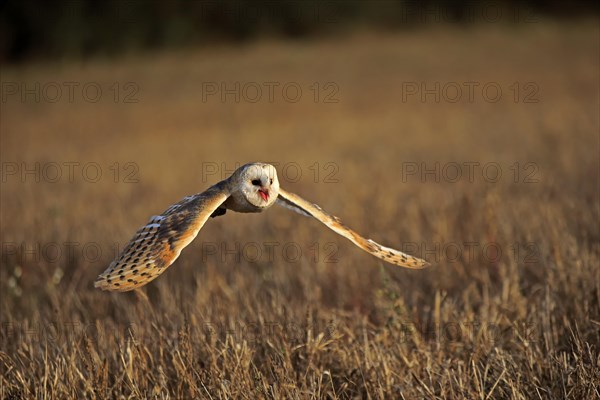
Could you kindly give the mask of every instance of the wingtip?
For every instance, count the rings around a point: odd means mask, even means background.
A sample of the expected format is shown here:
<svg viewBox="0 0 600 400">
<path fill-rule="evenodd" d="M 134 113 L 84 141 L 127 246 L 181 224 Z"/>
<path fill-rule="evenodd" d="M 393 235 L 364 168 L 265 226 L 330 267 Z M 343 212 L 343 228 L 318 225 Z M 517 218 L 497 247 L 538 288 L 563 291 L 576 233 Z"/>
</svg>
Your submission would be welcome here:
<svg viewBox="0 0 600 400">
<path fill-rule="evenodd" d="M 100 276 L 95 280 L 94 284 L 94 288 L 103 290 L 107 290 L 105 288 L 105 283 L 106 283 L 102 276 Z"/>
<path fill-rule="evenodd" d="M 418 262 L 419 268 L 422 269 L 427 268 L 431 266 L 431 263 L 426 260 L 421 258 L 415 257 Z"/>
<path fill-rule="evenodd" d="M 427 268 L 431 266 L 431 264 L 425 260 L 419 258 L 413 257 L 413 261 L 411 265 L 404 265 L 402 266 L 407 266 L 409 268 L 419 270 Z"/>
<path fill-rule="evenodd" d="M 97 289 L 104 291 L 111 291 L 116 290 L 111 285 L 107 278 L 108 277 L 103 274 L 98 276 L 94 282 L 94 288 Z"/>
</svg>

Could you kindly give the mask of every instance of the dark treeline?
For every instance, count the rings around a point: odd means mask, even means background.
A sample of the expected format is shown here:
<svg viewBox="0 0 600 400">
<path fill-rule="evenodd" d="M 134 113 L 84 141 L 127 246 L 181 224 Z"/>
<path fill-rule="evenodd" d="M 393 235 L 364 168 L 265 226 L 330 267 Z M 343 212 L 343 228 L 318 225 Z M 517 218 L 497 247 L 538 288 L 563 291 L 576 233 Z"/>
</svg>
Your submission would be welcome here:
<svg viewBox="0 0 600 400">
<path fill-rule="evenodd" d="M 201 45 L 219 41 L 246 41 L 260 36 L 293 37 L 299 38 L 343 32 L 362 26 L 384 29 L 406 29 L 425 24 L 444 23 L 456 24 L 497 23 L 513 24 L 534 23 L 548 17 L 557 18 L 598 15 L 598 3 L 581 1 L 564 2 L 559 0 L 541 1 L 444 1 L 352 0 L 348 1 L 330 0 L 319 1 L 311 0 L 252 1 L 246 0 L 108 0 L 104 1 L 82 0 L 70 0 L 59 2 L 23 0 L 0 1 L 0 62 L 15 62 L 38 58 L 83 57 L 98 55 L 114 55 L 127 51 L 176 46 Z"/>
</svg>

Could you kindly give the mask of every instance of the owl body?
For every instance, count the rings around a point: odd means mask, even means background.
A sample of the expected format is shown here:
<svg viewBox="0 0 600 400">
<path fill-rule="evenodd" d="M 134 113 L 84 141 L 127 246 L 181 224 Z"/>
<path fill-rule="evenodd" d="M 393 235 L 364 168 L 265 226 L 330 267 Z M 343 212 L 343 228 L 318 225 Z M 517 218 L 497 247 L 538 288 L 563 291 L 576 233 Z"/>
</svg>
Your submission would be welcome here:
<svg viewBox="0 0 600 400">
<path fill-rule="evenodd" d="M 429 264 L 425 261 L 367 239 L 346 226 L 336 217 L 327 213 L 318 206 L 280 188 L 275 168 L 271 164 L 259 163 L 250 163 L 239 168 L 228 178 L 212 186 L 202 193 L 186 197 L 179 202 L 171 206 L 160 215 L 151 217 L 147 224 L 139 229 L 121 253 L 98 278 L 95 283 L 96 287 L 106 290 L 127 291 L 143 286 L 157 277 L 178 258 L 181 252 L 197 235 L 209 217 L 217 217 L 225 214 L 226 210 L 245 213 L 258 213 L 266 210 L 276 203 L 303 215 L 315 218 L 337 233 L 343 236 L 367 252 L 389 263 L 412 269 L 421 269 Z"/>
</svg>

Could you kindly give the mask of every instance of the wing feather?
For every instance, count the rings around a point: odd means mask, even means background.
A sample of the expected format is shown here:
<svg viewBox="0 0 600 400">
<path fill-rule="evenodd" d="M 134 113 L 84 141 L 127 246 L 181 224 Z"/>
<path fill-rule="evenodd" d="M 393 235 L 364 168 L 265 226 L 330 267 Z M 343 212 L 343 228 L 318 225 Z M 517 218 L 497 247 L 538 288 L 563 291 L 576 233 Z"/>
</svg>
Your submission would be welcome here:
<svg viewBox="0 0 600 400">
<path fill-rule="evenodd" d="M 366 239 L 348 227 L 343 224 L 339 218 L 328 213 L 323 210 L 319 206 L 308 201 L 295 194 L 286 191 L 280 188 L 278 200 L 278 204 L 304 215 L 312 216 L 340 235 L 348 239 L 360 248 L 386 262 L 410 269 L 421 269 L 430 265 L 424 260 L 417 258 L 392 248 L 386 247 L 370 239 Z"/>
<path fill-rule="evenodd" d="M 104 290 L 121 291 L 129 291 L 147 284 L 166 270 L 178 257 L 183 248 L 187 246 L 196 236 L 209 217 L 228 197 L 229 193 L 223 181 L 203 192 L 192 196 L 187 196 L 179 202 L 171 206 L 160 215 L 151 217 L 147 224 L 139 229 L 121 253 L 97 279 L 94 286 Z"/>
</svg>

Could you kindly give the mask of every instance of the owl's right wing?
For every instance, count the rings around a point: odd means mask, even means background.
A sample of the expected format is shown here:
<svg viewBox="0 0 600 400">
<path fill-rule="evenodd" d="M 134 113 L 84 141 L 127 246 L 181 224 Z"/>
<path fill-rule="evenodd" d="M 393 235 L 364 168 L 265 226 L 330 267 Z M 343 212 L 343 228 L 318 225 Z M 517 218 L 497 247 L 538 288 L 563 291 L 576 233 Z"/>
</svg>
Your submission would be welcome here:
<svg viewBox="0 0 600 400">
<path fill-rule="evenodd" d="M 317 205 L 310 202 L 293 193 L 288 192 L 280 188 L 279 196 L 277 200 L 277 204 L 306 216 L 310 216 L 318 220 L 337 233 L 346 238 L 365 251 L 382 260 L 403 267 L 413 269 L 421 269 L 429 266 L 429 263 L 419 258 L 407 254 L 395 249 L 384 246 L 370 239 L 367 239 L 343 224 L 339 218 L 327 213 Z"/>
<path fill-rule="evenodd" d="M 113 291 L 129 291 L 142 286 L 153 280 L 166 270 L 178 257 L 183 248 L 187 246 L 196 236 L 209 217 L 214 213 L 228 197 L 229 193 L 224 182 L 220 182 L 203 192 L 198 194 L 186 197 L 166 210 L 161 215 L 152 217 L 146 225 L 139 229 L 121 253 L 97 279 L 95 283 L 96 288 Z"/>
</svg>

